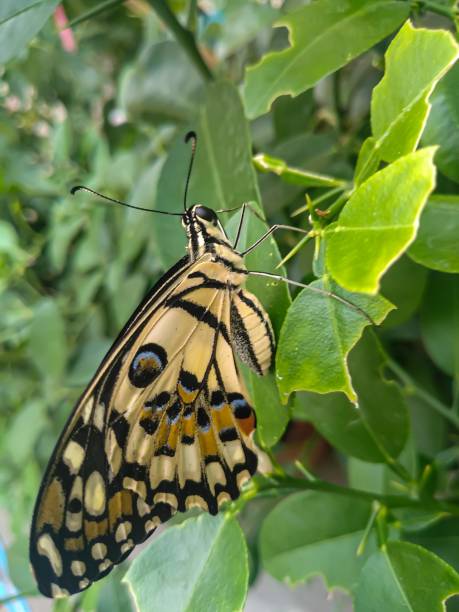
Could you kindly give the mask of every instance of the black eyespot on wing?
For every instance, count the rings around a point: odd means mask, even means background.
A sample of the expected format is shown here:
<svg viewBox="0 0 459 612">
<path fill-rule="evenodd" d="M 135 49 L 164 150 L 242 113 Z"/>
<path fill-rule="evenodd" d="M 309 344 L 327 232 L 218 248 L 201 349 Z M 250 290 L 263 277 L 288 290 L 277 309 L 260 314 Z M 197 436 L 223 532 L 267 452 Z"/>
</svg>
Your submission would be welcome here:
<svg viewBox="0 0 459 612">
<path fill-rule="evenodd" d="M 252 415 L 252 410 L 250 406 L 242 395 L 238 393 L 232 393 L 228 395 L 228 400 L 230 404 L 233 411 L 234 416 L 238 419 L 243 419 L 248 418 Z"/>
<path fill-rule="evenodd" d="M 199 205 L 194 208 L 195 215 L 204 220 L 208 221 L 214 225 L 218 225 L 218 219 L 217 215 L 213 210 L 209 208 L 204 206 Z"/>
<path fill-rule="evenodd" d="M 157 344 L 149 343 L 140 347 L 131 363 L 129 370 L 129 379 L 132 385 L 139 388 L 144 388 L 151 384 L 164 369 L 167 364 L 167 354 L 163 347 Z"/>
<path fill-rule="evenodd" d="M 209 430 L 210 426 L 210 420 L 204 408 L 200 407 L 199 408 L 197 414 L 197 422 L 200 429 L 205 432 Z"/>
</svg>

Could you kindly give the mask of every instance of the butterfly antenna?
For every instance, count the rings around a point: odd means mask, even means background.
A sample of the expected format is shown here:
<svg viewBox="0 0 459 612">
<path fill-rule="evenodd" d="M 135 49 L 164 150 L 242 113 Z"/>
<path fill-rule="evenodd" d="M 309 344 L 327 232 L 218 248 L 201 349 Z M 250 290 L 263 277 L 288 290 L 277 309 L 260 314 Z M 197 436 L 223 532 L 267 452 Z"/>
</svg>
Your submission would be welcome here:
<svg viewBox="0 0 459 612">
<path fill-rule="evenodd" d="M 114 198 L 107 196 L 96 191 L 86 186 L 82 185 L 78 185 L 71 188 L 70 192 L 73 196 L 78 191 L 82 190 L 90 193 L 110 202 L 114 203 L 130 208 L 138 210 L 147 212 L 151 212 L 168 215 L 177 216 L 182 216 L 182 213 L 178 213 L 148 208 L 141 207 L 129 204 Z"/>
<path fill-rule="evenodd" d="M 185 187 L 184 195 L 184 199 L 183 203 L 185 212 L 187 209 L 187 198 L 190 179 L 194 161 L 195 157 L 197 142 L 197 134 L 193 131 L 189 131 L 185 137 L 185 143 L 188 143 L 191 139 L 191 156 L 188 171 Z"/>
</svg>

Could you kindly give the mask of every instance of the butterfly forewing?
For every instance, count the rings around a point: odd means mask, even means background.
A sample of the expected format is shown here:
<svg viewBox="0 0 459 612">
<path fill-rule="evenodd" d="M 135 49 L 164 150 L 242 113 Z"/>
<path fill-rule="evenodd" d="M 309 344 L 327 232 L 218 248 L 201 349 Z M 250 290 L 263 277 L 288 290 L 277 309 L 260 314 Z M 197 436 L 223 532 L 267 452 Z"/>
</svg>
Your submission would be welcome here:
<svg viewBox="0 0 459 612">
<path fill-rule="evenodd" d="M 190 253 L 165 275 L 133 315 L 111 349 L 73 412 L 50 461 L 38 498 L 32 524 L 30 557 L 40 590 L 47 596 L 65 595 L 82 590 L 106 574 L 159 525 L 175 513 L 196 506 L 215 514 L 224 502 L 236 498 L 242 485 L 257 469 L 257 451 L 252 439 L 255 416 L 236 365 L 234 352 L 261 375 L 269 369 L 273 348 L 273 337 L 268 317 L 255 297 L 240 288 L 243 265 L 216 228 L 206 228 L 201 221 L 196 238 L 190 239 Z M 202 252 L 192 253 L 193 244 L 198 244 Z"/>
</svg>

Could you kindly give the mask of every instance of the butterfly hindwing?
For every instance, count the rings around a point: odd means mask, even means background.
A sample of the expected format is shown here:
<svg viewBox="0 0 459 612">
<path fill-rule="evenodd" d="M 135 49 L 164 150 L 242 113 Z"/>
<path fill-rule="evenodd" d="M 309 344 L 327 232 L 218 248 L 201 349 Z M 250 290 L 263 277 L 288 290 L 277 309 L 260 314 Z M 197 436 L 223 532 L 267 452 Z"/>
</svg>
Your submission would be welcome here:
<svg viewBox="0 0 459 612">
<path fill-rule="evenodd" d="M 198 506 L 214 514 L 224 502 L 237 497 L 242 483 L 256 471 L 257 455 L 252 439 L 255 417 L 235 363 L 234 350 L 242 356 L 250 344 L 259 369 L 265 372 L 272 344 L 266 317 L 251 294 L 235 293 L 228 283 L 228 269 L 205 255 L 187 266 L 183 259 L 160 282 L 132 317 L 106 357 L 72 414 L 50 462 L 37 502 L 32 527 L 30 557 L 40 589 L 45 595 L 56 596 L 80 591 L 107 573 L 174 512 Z"/>
</svg>

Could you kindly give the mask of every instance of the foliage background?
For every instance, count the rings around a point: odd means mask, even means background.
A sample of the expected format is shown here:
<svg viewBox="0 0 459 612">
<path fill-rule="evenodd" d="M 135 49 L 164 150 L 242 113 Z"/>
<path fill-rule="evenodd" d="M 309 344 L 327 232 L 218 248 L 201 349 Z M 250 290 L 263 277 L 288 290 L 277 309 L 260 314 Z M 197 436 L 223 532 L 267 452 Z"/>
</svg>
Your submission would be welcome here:
<svg viewBox="0 0 459 612">
<path fill-rule="evenodd" d="M 247 375 L 259 422 L 259 441 L 273 456 L 277 468 L 272 480 L 259 479 L 225 518 L 193 517 L 156 538 L 130 568 L 126 578 L 140 609 L 203 610 L 210 600 L 214 610 L 240 609 L 260 568 L 292 584 L 320 573 L 329 588 L 339 587 L 352 593 L 356 610 L 442 610 L 445 597 L 459 592 L 458 521 L 459 329 L 459 110 L 457 65 L 444 76 L 458 55 L 451 36 L 456 24 L 455 3 L 389 0 L 251 2 L 216 0 L 212 2 L 111 2 L 3 1 L 0 10 L 0 200 L 1 379 L 0 442 L 0 504 L 7 511 L 14 539 L 7 552 L 10 579 L 21 593 L 36 592 L 27 564 L 27 539 L 32 507 L 46 462 L 69 411 L 123 323 L 154 280 L 183 253 L 184 236 L 175 220 L 105 205 L 85 195 L 69 196 L 69 187 L 81 182 L 110 195 L 139 205 L 180 210 L 188 155 L 182 136 L 193 126 L 201 140 L 189 198 L 220 209 L 253 200 L 262 206 L 269 222 L 311 228 L 304 195 L 311 199 L 312 234 L 285 266 L 289 279 L 317 283 L 361 306 L 381 326 L 361 336 L 366 320 L 339 301 L 304 290 L 286 314 L 290 299 L 285 285 L 257 280 L 252 285 L 271 314 L 279 341 L 277 361 L 279 400 L 274 375 L 263 381 Z M 130 609 L 123 566 L 82 596 L 54 604 L 57 609 Z M 281 232 L 247 259 L 250 269 L 270 270 L 299 243 L 299 233 Z M 188 593 L 173 588 L 180 550 L 188 551 L 204 565 L 211 559 L 215 575 L 205 580 L 181 567 Z M 263 222 L 251 218 L 245 239 L 249 244 L 264 231 Z M 343 488 L 319 478 L 332 460 Z M 435 179 L 431 148 L 412 155 L 422 133 L 421 146 L 437 145 Z M 404 23 L 409 17 L 416 28 L 425 27 L 432 34 L 417 34 Z M 272 26 L 278 19 L 291 30 L 290 51 L 286 29 Z M 371 93 L 386 69 L 385 85 Z M 74 20 L 72 30 L 61 31 L 66 19 Z M 370 204 L 381 216 L 367 214 Z M 388 45 L 403 25 L 387 56 Z M 153 571 L 157 561 L 166 574 Z"/>
</svg>

